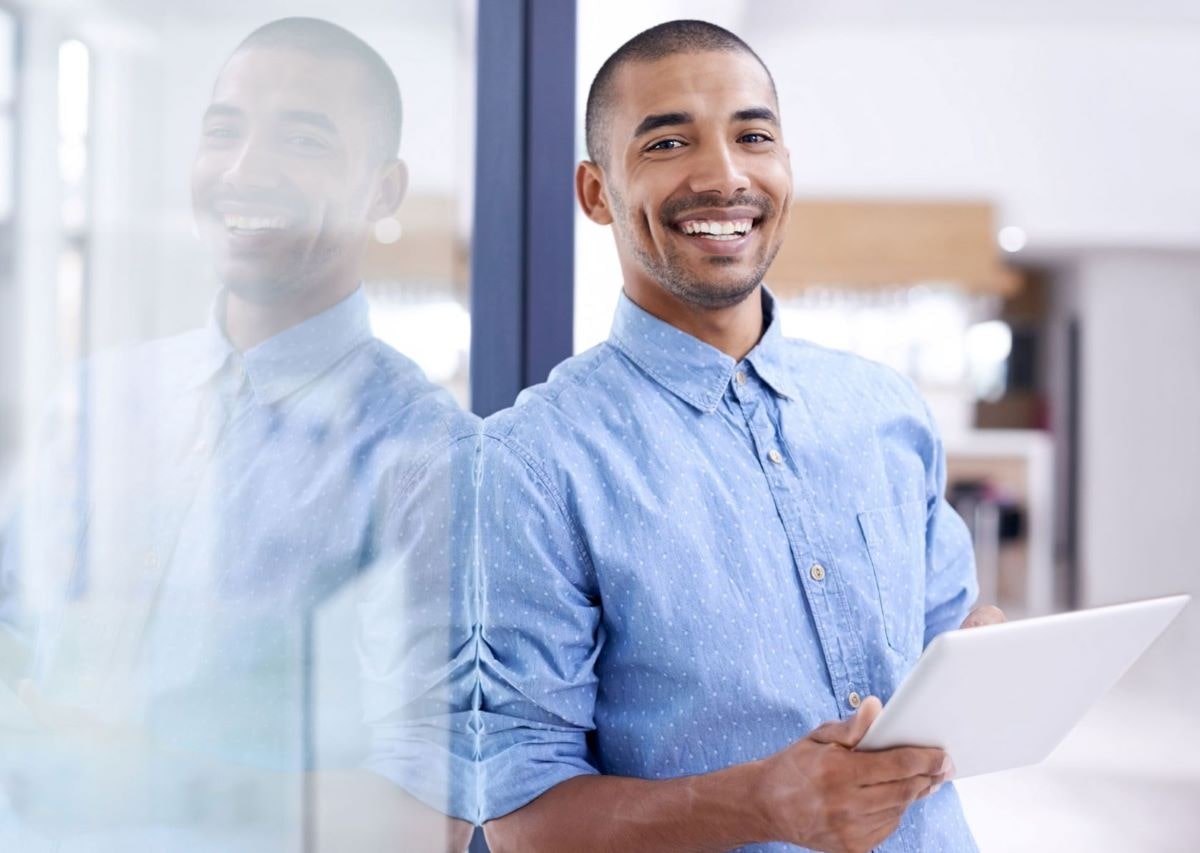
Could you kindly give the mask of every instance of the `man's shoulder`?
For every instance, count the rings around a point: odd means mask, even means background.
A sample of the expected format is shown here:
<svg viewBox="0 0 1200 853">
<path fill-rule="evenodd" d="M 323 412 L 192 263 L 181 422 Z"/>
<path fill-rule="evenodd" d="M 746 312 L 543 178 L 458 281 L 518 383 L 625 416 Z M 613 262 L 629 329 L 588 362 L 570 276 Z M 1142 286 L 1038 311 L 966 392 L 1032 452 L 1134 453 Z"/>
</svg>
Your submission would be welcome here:
<svg viewBox="0 0 1200 853">
<path fill-rule="evenodd" d="M 141 396 L 158 393 L 184 385 L 186 372 L 193 369 L 204 354 L 208 343 L 205 329 L 196 329 L 187 332 L 136 342 L 119 343 L 96 351 L 83 358 L 75 365 L 72 380 L 86 382 L 93 393 L 119 394 L 123 391 Z"/>
<path fill-rule="evenodd" d="M 607 408 L 617 405 L 630 392 L 629 383 L 632 377 L 630 366 L 621 359 L 618 351 L 608 343 L 603 343 L 563 361 L 552 370 L 547 380 L 522 391 L 513 406 L 488 417 L 484 423 L 484 435 L 498 439 L 527 439 L 535 443 L 543 443 L 550 430 L 593 422 Z"/>
<path fill-rule="evenodd" d="M 819 395 L 828 393 L 869 396 L 906 406 L 922 406 L 920 393 L 910 378 L 891 366 L 859 354 L 822 345 L 801 338 L 788 338 L 783 341 L 784 357 L 790 374 L 808 393 Z"/>
<path fill-rule="evenodd" d="M 370 338 L 356 353 L 352 354 L 340 370 L 349 402 L 359 418 L 370 421 L 391 432 L 423 434 L 432 441 L 453 441 L 473 436 L 478 432 L 480 420 L 474 415 L 460 407 L 449 391 L 428 379 L 422 369 L 410 358 L 377 338 Z"/>
</svg>

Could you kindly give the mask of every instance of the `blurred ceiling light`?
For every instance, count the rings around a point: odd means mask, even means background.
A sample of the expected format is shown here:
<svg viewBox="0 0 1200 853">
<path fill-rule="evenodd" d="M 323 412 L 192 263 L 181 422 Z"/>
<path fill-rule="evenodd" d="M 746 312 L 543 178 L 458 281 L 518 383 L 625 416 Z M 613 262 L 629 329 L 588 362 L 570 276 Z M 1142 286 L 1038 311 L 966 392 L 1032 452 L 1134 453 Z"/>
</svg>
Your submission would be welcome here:
<svg viewBox="0 0 1200 853">
<path fill-rule="evenodd" d="M 379 243 L 387 245 L 398 241 L 402 234 L 402 228 L 400 223 L 393 217 L 386 217 L 376 222 L 373 229 L 375 238 Z"/>
<path fill-rule="evenodd" d="M 1015 226 L 1006 226 L 999 231 L 998 236 L 998 243 L 1003 250 L 1010 253 L 1015 253 L 1021 251 L 1027 243 L 1027 236 L 1024 230 Z"/>
</svg>

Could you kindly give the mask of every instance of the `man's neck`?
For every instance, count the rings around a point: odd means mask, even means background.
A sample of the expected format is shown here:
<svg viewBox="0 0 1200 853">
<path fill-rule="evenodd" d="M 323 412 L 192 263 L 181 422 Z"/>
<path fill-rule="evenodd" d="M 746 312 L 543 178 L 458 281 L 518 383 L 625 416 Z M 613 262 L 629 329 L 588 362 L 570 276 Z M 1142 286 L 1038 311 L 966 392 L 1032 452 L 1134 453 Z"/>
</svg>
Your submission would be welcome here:
<svg viewBox="0 0 1200 853">
<path fill-rule="evenodd" d="M 628 298 L 651 315 L 704 342 L 739 361 L 756 346 L 764 331 L 764 318 L 762 306 L 761 285 L 742 301 L 734 305 L 720 308 L 706 308 L 687 303 L 673 296 L 657 285 L 638 287 L 627 282 L 624 289 Z"/>
<path fill-rule="evenodd" d="M 239 352 L 244 352 L 285 331 L 329 309 L 349 296 L 358 286 L 357 282 L 348 282 L 335 287 L 317 287 L 282 301 L 264 304 L 250 301 L 227 289 L 224 294 L 223 327 L 227 338 Z"/>
</svg>

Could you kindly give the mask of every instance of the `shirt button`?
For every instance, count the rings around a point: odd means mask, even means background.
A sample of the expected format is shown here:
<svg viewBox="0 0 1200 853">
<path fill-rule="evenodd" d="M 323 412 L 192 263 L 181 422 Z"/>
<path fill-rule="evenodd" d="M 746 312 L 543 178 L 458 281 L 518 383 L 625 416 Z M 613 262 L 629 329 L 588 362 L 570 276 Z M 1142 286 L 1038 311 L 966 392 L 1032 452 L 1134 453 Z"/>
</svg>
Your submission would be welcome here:
<svg viewBox="0 0 1200 853">
<path fill-rule="evenodd" d="M 826 574 L 824 567 L 819 564 L 814 564 L 810 570 L 810 575 L 814 581 L 821 581 L 825 578 Z"/>
<path fill-rule="evenodd" d="M 768 452 L 768 457 L 773 463 L 780 464 L 783 458 L 780 452 L 775 449 L 773 449 Z"/>
<path fill-rule="evenodd" d="M 735 380 L 738 385 L 744 385 L 746 381 L 746 374 L 742 371 L 737 371 L 735 374 Z"/>
<path fill-rule="evenodd" d="M 848 699 L 849 705 L 856 710 L 861 704 L 861 696 L 856 692 L 850 692 Z"/>
</svg>

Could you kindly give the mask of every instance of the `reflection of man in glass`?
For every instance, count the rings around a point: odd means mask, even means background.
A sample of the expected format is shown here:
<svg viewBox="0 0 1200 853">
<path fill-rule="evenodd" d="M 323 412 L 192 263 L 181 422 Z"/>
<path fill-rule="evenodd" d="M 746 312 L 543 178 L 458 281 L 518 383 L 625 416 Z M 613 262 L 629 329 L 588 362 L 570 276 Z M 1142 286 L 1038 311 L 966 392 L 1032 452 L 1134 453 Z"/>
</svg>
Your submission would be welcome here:
<svg viewBox="0 0 1200 853">
<path fill-rule="evenodd" d="M 356 36 L 327 22 L 296 18 L 269 23 L 247 37 L 226 62 L 213 88 L 192 173 L 194 215 L 223 286 L 207 329 L 94 359 L 81 373 L 79 414 L 63 427 L 66 464 L 45 478 L 8 551 L 21 573 L 28 610 L 40 611 L 38 655 L 24 697 L 43 728 L 125 744 L 113 755 L 86 749 L 79 788 L 51 790 L 36 771 L 22 776 L 23 797 L 48 824 L 61 812 L 96 821 L 104 787 L 126 785 L 135 821 L 166 827 L 165 844 L 215 842 L 233 826 L 268 826 L 264 850 L 315 830 L 321 848 L 371 849 L 402 834 L 413 848 L 442 847 L 447 825 L 419 801 L 464 818 L 470 753 L 439 725 L 420 722 L 446 713 L 453 696 L 438 691 L 439 673 L 469 665 L 463 613 L 467 513 L 455 512 L 470 499 L 469 457 L 476 426 L 413 363 L 372 337 L 358 272 L 372 223 L 394 211 L 406 188 L 405 166 L 397 157 L 401 115 L 398 85 L 383 59 Z M 331 764 L 351 769 L 319 773 L 320 720 L 357 700 L 369 729 L 369 773 L 352 768 L 353 739 L 334 731 Z M 322 621 L 350 588 L 360 603 L 358 635 Z M 363 677 L 330 682 L 362 695 L 322 695 L 323 674 L 358 658 Z M 318 673 L 323 629 L 332 661 Z"/>
<path fill-rule="evenodd" d="M 480 650 L 483 818 L 493 848 L 649 851 L 754 850 L 964 850 L 973 848 L 941 750 L 901 749 L 871 754 L 851 751 L 880 707 L 933 635 L 962 624 L 976 592 L 970 537 L 943 498 L 944 458 L 929 414 L 910 383 L 880 365 L 782 337 L 772 297 L 760 285 L 785 233 L 793 182 L 773 82 L 763 62 L 736 35 L 704 22 L 676 20 L 638 35 L 607 60 L 592 85 L 587 112 L 588 159 L 577 170 L 578 201 L 591 220 L 613 227 L 625 285 L 608 342 L 559 366 L 548 381 L 484 424 L 479 530 L 484 588 Z"/>
</svg>

